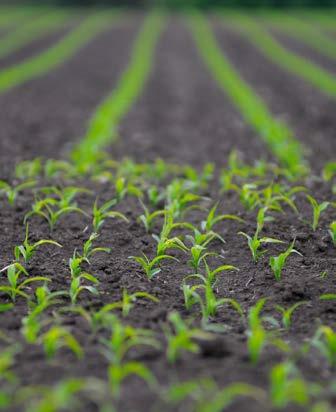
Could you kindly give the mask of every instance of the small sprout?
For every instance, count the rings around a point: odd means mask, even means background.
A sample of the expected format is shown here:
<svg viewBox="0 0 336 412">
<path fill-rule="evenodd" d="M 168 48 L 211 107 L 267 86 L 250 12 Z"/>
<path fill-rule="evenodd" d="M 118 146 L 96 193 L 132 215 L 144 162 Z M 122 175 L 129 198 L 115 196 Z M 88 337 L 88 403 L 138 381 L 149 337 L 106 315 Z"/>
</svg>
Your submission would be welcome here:
<svg viewBox="0 0 336 412">
<path fill-rule="evenodd" d="M 109 383 L 113 397 L 119 398 L 121 386 L 122 382 L 130 375 L 134 375 L 139 377 L 145 381 L 151 386 L 155 386 L 156 380 L 150 371 L 140 362 L 129 362 L 124 360 L 127 354 L 132 348 L 142 346 L 148 346 L 156 348 L 160 347 L 159 343 L 153 336 L 152 332 L 144 329 L 137 329 L 127 325 L 123 325 L 117 317 L 113 315 L 111 315 L 109 320 L 111 329 L 111 335 L 109 339 L 101 339 L 104 346 L 102 352 L 110 363 L 108 370 Z"/>
<path fill-rule="evenodd" d="M 36 242 L 32 244 L 29 243 L 29 226 L 27 223 L 26 228 L 26 234 L 25 239 L 22 245 L 18 246 L 15 246 L 14 250 L 14 254 L 16 261 L 19 261 L 21 255 L 23 258 L 25 263 L 28 263 L 31 259 L 39 247 L 46 244 L 51 244 L 58 247 L 63 247 L 58 242 L 51 240 L 47 240 L 43 239 Z"/>
<path fill-rule="evenodd" d="M 158 266 L 161 261 L 169 259 L 174 260 L 178 262 L 178 259 L 174 257 L 167 255 L 161 255 L 157 256 L 151 260 L 144 254 L 143 253 L 143 257 L 139 256 L 129 256 L 129 258 L 134 260 L 141 266 L 145 273 L 148 279 L 150 280 L 159 273 L 161 272 L 161 268 L 159 267 Z"/>
<path fill-rule="evenodd" d="M 110 253 L 111 249 L 110 248 L 102 247 L 93 247 L 93 243 L 99 236 L 100 235 L 96 233 L 92 233 L 87 241 L 86 240 L 83 246 L 83 251 L 82 255 L 78 255 L 89 264 L 89 260 L 91 257 L 97 253 L 101 252 Z"/>
<path fill-rule="evenodd" d="M 247 234 L 243 232 L 239 232 L 238 234 L 243 235 L 247 240 L 249 249 L 250 249 L 252 256 L 253 260 L 255 263 L 259 260 L 261 256 L 267 252 L 267 250 L 264 250 L 260 251 L 260 249 L 263 244 L 272 243 L 284 243 L 280 240 L 276 239 L 267 237 L 259 238 L 257 233 L 252 237 Z"/>
<path fill-rule="evenodd" d="M 7 198 L 10 205 L 14 207 L 15 201 L 19 193 L 26 189 L 31 188 L 36 186 L 36 181 L 27 181 L 15 186 L 10 186 L 7 182 L 0 180 L 0 194 L 3 193 L 5 194 Z"/>
<path fill-rule="evenodd" d="M 274 274 L 276 280 L 279 281 L 281 280 L 282 272 L 283 269 L 286 262 L 286 261 L 290 255 L 294 253 L 299 255 L 302 256 L 302 254 L 295 249 L 294 248 L 295 238 L 287 250 L 277 256 L 271 256 L 269 262 L 272 270 Z"/>
<path fill-rule="evenodd" d="M 313 219 L 311 225 L 311 226 L 314 232 L 317 228 L 319 223 L 321 213 L 326 210 L 329 205 L 330 205 L 330 202 L 325 201 L 320 204 L 313 197 L 309 195 L 306 195 L 306 196 L 312 207 L 313 211 Z"/>
<path fill-rule="evenodd" d="M 81 292 L 86 291 L 96 295 L 99 293 L 96 288 L 92 286 L 82 285 L 82 281 L 85 280 L 90 282 L 94 284 L 98 284 L 99 282 L 97 278 L 90 274 L 86 272 L 82 271 L 81 265 L 83 261 L 83 257 L 77 255 L 75 250 L 73 256 L 69 260 L 69 265 L 71 277 L 71 282 L 70 287 L 69 294 L 72 304 L 76 303 L 78 297 Z"/>
<path fill-rule="evenodd" d="M 35 215 L 39 216 L 48 222 L 50 230 L 53 231 L 55 226 L 62 216 L 67 215 L 71 213 L 77 213 L 85 215 L 83 216 L 88 216 L 86 212 L 79 208 L 74 206 L 60 207 L 58 203 L 55 199 L 51 198 L 47 198 L 42 200 L 37 200 L 32 206 L 32 210 L 25 215 L 24 221 L 25 225 L 29 218 Z"/>
<path fill-rule="evenodd" d="M 2 384 L 4 380 L 5 381 L 12 384 L 16 383 L 17 379 L 15 375 L 12 370 L 15 364 L 15 356 L 19 350 L 21 348 L 17 345 L 11 345 L 7 348 L 3 349 L 0 350 L 0 381 Z"/>
<path fill-rule="evenodd" d="M 234 220 L 244 224 L 244 220 L 239 217 L 235 215 L 228 214 L 216 215 L 216 212 L 218 207 L 218 203 L 216 203 L 209 212 L 205 221 L 202 221 L 201 225 L 202 229 L 203 230 L 208 232 L 212 230 L 215 225 L 221 221 L 226 220 Z"/>
<path fill-rule="evenodd" d="M 94 204 L 92 213 L 93 215 L 93 223 L 92 221 L 93 228 L 95 232 L 99 232 L 99 231 L 106 220 L 106 219 L 111 218 L 118 218 L 124 220 L 125 222 L 129 222 L 129 220 L 122 213 L 115 211 L 111 211 L 111 208 L 116 205 L 117 202 L 116 199 L 112 199 L 112 200 L 105 202 L 102 206 L 98 207 L 98 204 L 97 199 Z"/>
<path fill-rule="evenodd" d="M 266 345 L 271 345 L 275 346 L 281 350 L 281 351 L 288 352 L 289 348 L 287 344 L 282 340 L 276 337 L 273 333 L 266 330 L 263 325 L 264 318 L 261 317 L 261 313 L 263 309 L 266 302 L 266 297 L 258 300 L 254 306 L 250 308 L 248 315 L 248 323 L 249 327 L 248 332 L 248 342 L 247 344 L 251 362 L 255 364 L 259 361 L 262 351 Z"/>
<path fill-rule="evenodd" d="M 200 232 L 197 228 L 190 224 L 184 224 L 184 226 L 192 228 L 192 229 L 194 233 L 193 235 L 187 235 L 186 238 L 190 241 L 193 246 L 199 245 L 200 246 L 205 247 L 211 242 L 215 239 L 219 240 L 223 243 L 225 243 L 224 239 L 217 233 L 211 230 L 204 233 Z"/>
<path fill-rule="evenodd" d="M 195 340 L 195 339 L 199 339 L 203 340 L 213 338 L 210 334 L 203 332 L 201 329 L 189 327 L 191 325 L 183 320 L 178 312 L 173 312 L 169 314 L 168 319 L 171 325 L 164 328 L 164 330 L 167 342 L 167 350 L 166 354 L 167 358 L 170 363 L 175 363 L 179 358 L 183 352 L 188 351 L 186 352 L 199 353 L 199 347 Z"/>
<path fill-rule="evenodd" d="M 333 221 L 330 225 L 329 233 L 333 243 L 336 248 L 336 221 Z"/>
<path fill-rule="evenodd" d="M 206 257 L 211 256 L 217 256 L 218 254 L 214 252 L 206 252 L 206 248 L 202 246 L 198 245 L 196 245 L 191 247 L 190 252 L 191 254 L 191 258 L 188 262 L 189 266 L 193 268 L 195 271 L 195 273 L 198 273 L 201 262 L 205 260 Z"/>
<path fill-rule="evenodd" d="M 277 239 L 266 237 L 259 238 L 259 234 L 263 228 L 264 224 L 266 220 L 265 213 L 267 209 L 263 208 L 259 210 L 257 217 L 257 227 L 254 236 L 252 237 L 244 232 L 239 232 L 237 233 L 247 238 L 248 246 L 251 252 L 253 260 L 256 263 L 263 254 L 267 252 L 267 250 L 260 251 L 261 245 L 269 243 L 283 243 L 282 241 Z"/>
<path fill-rule="evenodd" d="M 40 338 L 42 344 L 46 355 L 49 359 L 55 356 L 56 352 L 61 348 L 66 347 L 72 351 L 78 358 L 83 358 L 83 350 L 78 342 L 70 332 L 64 328 L 59 326 L 52 326 L 48 331 L 43 334 Z"/>
<path fill-rule="evenodd" d="M 298 371 L 292 363 L 288 362 L 284 362 L 276 365 L 272 368 L 270 376 L 270 396 L 272 404 L 276 409 L 285 409 L 289 404 L 293 404 L 304 407 L 308 404 L 310 399 L 309 388 L 306 382 L 303 380 Z"/>
<path fill-rule="evenodd" d="M 139 216 L 139 219 L 143 224 L 146 230 L 146 232 L 150 232 L 152 228 L 154 222 L 156 218 L 160 216 L 164 216 L 167 212 L 166 210 L 159 210 L 152 212 L 150 212 L 148 208 L 144 205 L 144 204 L 140 199 L 140 202 L 144 211 L 144 213 L 143 214 Z"/>
<path fill-rule="evenodd" d="M 37 276 L 29 278 L 19 283 L 19 278 L 23 275 L 29 276 L 25 268 L 19 263 L 15 262 L 1 270 L 0 274 L 5 271 L 7 271 L 7 276 L 8 286 L 0 286 L 0 291 L 4 292 L 10 297 L 13 302 L 15 302 L 17 295 L 21 296 L 28 300 L 30 296 L 21 290 L 28 288 L 31 284 L 35 284 L 37 282 L 48 282 L 51 280 L 45 277 Z"/>
<path fill-rule="evenodd" d="M 312 345 L 316 347 L 326 359 L 332 368 L 336 368 L 336 334 L 333 329 L 328 326 L 321 326 L 317 331 L 312 341 Z"/>
<path fill-rule="evenodd" d="M 276 305 L 275 308 L 277 311 L 281 313 L 282 317 L 282 323 L 285 329 L 289 329 L 291 326 L 293 313 L 301 306 L 307 304 L 307 302 L 306 301 L 302 301 L 294 304 L 291 307 L 287 308 L 287 309 L 279 305 Z"/>
</svg>

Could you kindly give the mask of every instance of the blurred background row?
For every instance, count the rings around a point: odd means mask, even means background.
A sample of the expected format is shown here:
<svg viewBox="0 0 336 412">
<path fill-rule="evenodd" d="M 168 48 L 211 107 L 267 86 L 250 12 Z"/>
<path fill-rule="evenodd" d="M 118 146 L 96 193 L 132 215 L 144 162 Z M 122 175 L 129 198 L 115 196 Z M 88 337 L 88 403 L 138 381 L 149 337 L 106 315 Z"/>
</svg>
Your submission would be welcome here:
<svg viewBox="0 0 336 412">
<path fill-rule="evenodd" d="M 331 7 L 336 7 L 336 0 L 1 0 L 0 5 L 38 4 L 40 5 L 83 6 L 116 6 L 139 7 L 137 8 L 156 6 L 166 7 L 172 9 L 179 9 L 195 7 L 206 9 L 225 7 L 261 8 L 284 8 L 293 7 L 297 8 L 302 7 L 312 7 L 316 8 Z"/>
</svg>

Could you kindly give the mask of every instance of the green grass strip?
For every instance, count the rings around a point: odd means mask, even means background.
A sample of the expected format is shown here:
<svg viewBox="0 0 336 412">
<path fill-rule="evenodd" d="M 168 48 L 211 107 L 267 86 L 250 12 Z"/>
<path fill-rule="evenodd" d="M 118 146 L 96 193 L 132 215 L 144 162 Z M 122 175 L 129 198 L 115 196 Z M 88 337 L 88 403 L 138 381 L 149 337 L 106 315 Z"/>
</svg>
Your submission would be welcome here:
<svg viewBox="0 0 336 412">
<path fill-rule="evenodd" d="M 191 14 L 188 21 L 194 38 L 201 55 L 211 72 L 213 76 L 224 91 L 228 95 L 249 124 L 254 128 L 263 139 L 269 147 L 274 156 L 294 174 L 299 174 L 304 170 L 305 164 L 302 147 L 294 137 L 292 131 L 283 123 L 275 119 L 269 111 L 265 103 L 243 79 L 239 75 L 234 67 L 225 55 L 217 43 L 213 33 L 204 17 L 199 14 Z"/>
<path fill-rule="evenodd" d="M 16 65 L 4 69 L 0 71 L 0 93 L 3 93 L 14 87 L 40 76 L 55 68 L 71 57 L 77 51 L 87 43 L 100 32 L 107 28 L 111 21 L 111 15 L 104 16 L 100 13 L 96 13 L 89 17 L 77 27 L 55 44 L 43 52 Z"/>
<path fill-rule="evenodd" d="M 280 67 L 310 83 L 318 89 L 331 97 L 336 98 L 336 77 L 308 59 L 302 57 L 295 53 L 288 50 L 283 46 L 269 33 L 259 24 L 254 20 L 246 16 L 240 15 L 238 18 L 231 19 L 229 23 L 245 34 L 249 41 L 268 58 Z"/>
<path fill-rule="evenodd" d="M 308 45 L 329 58 L 336 59 L 336 44 L 335 39 L 333 39 L 324 33 L 312 24 L 291 15 L 277 14 L 272 14 L 265 17 L 262 21 L 267 27 L 276 28 L 279 32 L 284 33 Z"/>
<path fill-rule="evenodd" d="M 141 93 L 152 68 L 154 54 L 159 37 L 165 25 L 165 18 L 160 14 L 153 12 L 147 16 L 143 25 L 136 39 L 132 49 L 130 61 L 127 68 L 122 75 L 116 87 L 111 93 L 99 106 L 92 117 L 86 134 L 78 145 L 73 150 L 72 157 L 78 166 L 84 170 L 97 160 L 101 149 L 117 138 L 118 125 L 138 97 Z M 113 53 L 113 49 L 109 52 Z"/>
<path fill-rule="evenodd" d="M 16 30 L 11 31 L 5 36 L 0 38 L 0 59 L 23 47 L 38 38 L 55 31 L 61 27 L 67 20 L 68 16 L 66 13 L 59 12 L 30 19 L 26 24 L 20 25 Z"/>
</svg>

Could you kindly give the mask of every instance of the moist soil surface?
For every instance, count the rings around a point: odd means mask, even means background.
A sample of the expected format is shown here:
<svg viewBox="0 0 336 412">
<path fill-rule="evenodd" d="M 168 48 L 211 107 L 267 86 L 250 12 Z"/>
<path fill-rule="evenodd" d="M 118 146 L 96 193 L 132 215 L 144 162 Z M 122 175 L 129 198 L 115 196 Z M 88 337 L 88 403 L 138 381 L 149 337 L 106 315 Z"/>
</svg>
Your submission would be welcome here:
<svg viewBox="0 0 336 412">
<path fill-rule="evenodd" d="M 230 150 L 236 149 L 246 161 L 272 158 L 263 143 L 247 125 L 208 73 L 185 26 L 177 18 L 169 24 L 160 41 L 152 74 L 142 95 L 121 124 L 119 141 L 109 149 L 115 159 L 129 157 L 141 162 L 154 160 L 159 157 L 169 162 L 194 165 L 199 171 L 206 162 L 214 162 L 217 167 L 225 167 Z M 336 216 L 332 207 L 323 214 L 317 231 L 313 232 L 305 220 L 311 219 L 311 209 L 303 193 L 297 196 L 298 215 L 289 208 L 266 226 L 264 234 L 288 242 L 296 239 L 296 248 L 303 256 L 294 255 L 290 257 L 280 282 L 276 282 L 268 264 L 268 257 L 284 251 L 283 245 L 271 245 L 268 252 L 257 264 L 253 263 L 246 242 L 236 233 L 241 230 L 254 234 L 256 212 L 245 210 L 234 192 L 220 193 L 218 184 L 211 182 L 201 206 L 208 207 L 219 200 L 219 212 L 236 214 L 247 222 L 224 221 L 216 226 L 216 230 L 225 240 L 224 244 L 217 240 L 211 243 L 211 250 L 224 256 L 224 263 L 237 266 L 240 272 L 229 271 L 220 276 L 217 286 L 218 296 L 236 299 L 246 311 L 262 297 L 268 297 L 266 313 L 280 320 L 274 305 L 289 306 L 300 301 L 307 302 L 294 313 L 292 328 L 282 335 L 293 347 L 297 347 L 313 336 L 320 323 L 335 327 L 335 303 L 321 302 L 318 297 L 324 293 L 336 293 L 335 282 L 336 258 L 326 227 Z M 61 67 L 0 97 L 2 110 L 0 114 L 1 129 L 0 144 L 1 179 L 8 179 L 14 162 L 42 155 L 60 159 L 84 132 L 91 113 L 107 91 L 113 88 L 126 64 L 133 38 L 141 23 L 141 18 L 129 20 L 100 35 Z M 111 247 L 111 253 L 94 255 L 87 270 L 99 278 L 99 296 L 83 293 L 79 301 L 87 310 L 120 300 L 123 290 L 130 292 L 145 291 L 157 297 L 160 303 L 142 300 L 137 303 L 124 322 L 154 331 L 164 344 L 163 325 L 171 311 L 178 310 L 183 317 L 194 316 L 194 323 L 199 325 L 200 316 L 196 306 L 190 313 L 185 310 L 181 285 L 183 278 L 191 272 L 187 264 L 187 255 L 182 252 L 171 252 L 180 262 L 169 261 L 151 282 L 129 255 L 152 254 L 157 244 L 136 218 L 143 212 L 138 201 L 128 196 L 116 207 L 129 218 L 129 223 L 113 220 L 105 222 L 99 240 L 99 245 Z M 233 32 L 216 26 L 216 32 L 220 43 L 243 77 L 251 83 L 276 115 L 292 124 L 298 136 L 312 151 L 313 166 L 318 170 L 335 154 L 335 104 L 302 82 L 279 69 L 258 53 L 250 44 Z M 164 349 L 141 348 L 131 352 L 130 358 L 144 363 L 154 374 L 163 388 L 177 381 L 213 376 L 220 388 L 234 382 L 244 382 L 268 389 L 270 367 L 285 358 L 280 351 L 272 347 L 266 348 L 258 365 L 254 367 L 249 360 L 246 345 L 246 322 L 229 306 L 223 306 L 211 320 L 212 325 L 226 326 L 225 332 L 216 335 L 214 340 L 199 342 L 199 354 L 186 354 L 174 365 L 168 364 Z M 22 318 L 27 312 L 26 301 L 18 299 L 14 309 L 1 315 L 1 330 L 9 340 L 23 344 L 13 370 L 23 385 L 54 384 L 65 377 L 94 377 L 106 379 L 107 362 L 101 351 L 102 344 L 91 332 L 87 322 L 79 314 L 61 313 L 62 323 L 68 327 L 83 347 L 86 356 L 80 361 L 68 350 L 62 350 L 48 363 L 41 346 L 25 344 L 21 333 Z M 90 220 L 75 214 L 63 217 L 52 233 L 52 238 L 63 245 L 63 249 L 47 246 L 34 256 L 27 268 L 30 275 L 51 277 L 50 290 L 69 289 L 68 260 L 87 238 L 90 231 Z M 23 217 L 32 204 L 32 194 L 22 193 L 13 209 L 1 199 L 0 220 L 1 268 L 12 262 L 14 247 L 24 240 Z M 124 383 L 117 410 L 138 412 L 157 411 L 187 411 L 189 405 L 173 406 L 166 404 L 154 391 L 135 377 Z M 297 361 L 305 379 L 326 385 L 336 376 L 323 358 L 313 350 Z M 78 205 L 89 213 L 97 194 L 101 202 L 113 198 L 114 192 L 108 183 L 70 182 L 92 190 L 94 194 L 78 196 Z M 228 410 L 236 412 L 272 411 L 267 402 L 236 401 Z M 30 237 L 31 241 L 50 237 L 48 225 L 38 217 L 30 220 Z M 331 187 L 311 178 L 306 185 L 319 201 L 332 198 Z M 187 221 L 197 224 L 205 218 L 204 210 L 193 210 L 187 216 Z M 88 400 L 80 411 L 95 412 L 98 407 Z M 208 261 L 215 267 L 223 262 L 221 258 L 215 257 Z M 286 407 L 286 411 L 305 411 L 303 407 Z M 158 220 L 152 232 L 159 233 L 162 221 Z M 1 304 L 9 300 L 2 294 Z"/>
</svg>

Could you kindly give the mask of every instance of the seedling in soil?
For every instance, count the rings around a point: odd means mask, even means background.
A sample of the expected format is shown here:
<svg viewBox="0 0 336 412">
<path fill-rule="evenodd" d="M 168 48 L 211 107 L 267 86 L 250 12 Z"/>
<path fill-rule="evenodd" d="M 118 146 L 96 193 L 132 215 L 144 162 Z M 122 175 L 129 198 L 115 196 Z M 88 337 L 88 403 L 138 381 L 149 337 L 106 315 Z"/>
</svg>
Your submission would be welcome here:
<svg viewBox="0 0 336 412">
<path fill-rule="evenodd" d="M 14 207 L 15 201 L 19 193 L 26 189 L 28 189 L 36 186 L 36 181 L 27 181 L 22 183 L 15 186 L 12 186 L 6 182 L 0 180 L 0 194 L 3 193 L 5 194 L 7 198 L 10 205 Z"/>
<path fill-rule="evenodd" d="M 31 259 L 39 247 L 47 244 L 51 244 L 58 247 L 63 247 L 58 242 L 51 240 L 47 240 L 43 239 L 36 242 L 32 244 L 29 243 L 29 226 L 27 223 L 26 228 L 26 234 L 25 239 L 22 245 L 18 246 L 15 246 L 14 251 L 14 255 L 17 262 L 18 260 L 19 262 L 21 255 L 25 263 L 28 263 Z"/>
<path fill-rule="evenodd" d="M 210 280 L 210 279 L 198 274 L 186 276 L 185 280 L 194 278 L 202 281 L 202 284 L 190 286 L 185 283 L 183 284 L 182 289 L 184 294 L 185 306 L 188 311 L 194 304 L 198 303 L 201 308 L 203 322 L 209 321 L 209 318 L 214 317 L 217 313 L 218 309 L 226 304 L 231 305 L 242 317 L 243 313 L 242 308 L 236 300 L 229 298 L 220 298 L 218 299 L 213 289 L 213 285 Z M 198 290 L 203 291 L 203 293 L 199 293 Z"/>
<path fill-rule="evenodd" d="M 72 351 L 78 358 L 83 358 L 83 350 L 78 342 L 70 332 L 64 328 L 59 326 L 53 326 L 39 338 L 43 346 L 46 355 L 49 359 L 55 356 L 56 352 L 61 348 L 66 347 Z"/>
<path fill-rule="evenodd" d="M 271 268 L 277 281 L 280 281 L 282 276 L 282 271 L 286 262 L 286 261 L 291 254 L 297 254 L 301 256 L 303 255 L 295 249 L 294 248 L 295 240 L 293 240 L 293 241 L 287 250 L 277 256 L 272 256 L 269 261 Z"/>
<path fill-rule="evenodd" d="M 59 207 L 58 203 L 55 199 L 47 198 L 42 200 L 38 200 L 34 203 L 32 207 L 32 211 L 28 212 L 25 216 L 24 221 L 25 224 L 28 220 L 28 219 L 35 215 L 40 216 L 48 222 L 50 230 L 53 231 L 55 226 L 62 216 L 72 213 L 78 213 L 87 216 L 89 215 L 81 209 L 77 207 L 72 206 L 66 207 Z"/>
<path fill-rule="evenodd" d="M 223 243 L 225 243 L 224 239 L 217 233 L 211 230 L 204 233 L 201 232 L 195 227 L 191 224 L 187 223 L 184 226 L 192 229 L 193 233 L 193 235 L 187 235 L 186 238 L 190 241 L 193 246 L 198 245 L 204 247 L 205 247 L 211 242 L 215 239 L 219 240 Z"/>
<path fill-rule="evenodd" d="M 329 233 L 333 243 L 336 248 L 336 221 L 333 221 L 330 225 Z"/>
<path fill-rule="evenodd" d="M 143 214 L 139 216 L 139 219 L 143 224 L 145 228 L 147 233 L 151 231 L 154 223 L 157 218 L 161 216 L 163 216 L 168 212 L 165 210 L 159 210 L 152 212 L 149 211 L 149 210 L 141 200 L 140 201 L 140 202 L 144 211 L 144 213 Z"/>
<path fill-rule="evenodd" d="M 202 197 L 189 191 L 185 181 L 183 180 L 175 179 L 167 188 L 167 207 L 172 213 L 173 217 L 177 219 L 181 217 L 188 211 L 192 209 L 199 208 L 199 206 L 194 203 L 200 201 Z"/>
<path fill-rule="evenodd" d="M 226 271 L 238 271 L 240 270 L 236 267 L 231 265 L 222 265 L 213 270 L 211 270 L 208 264 L 204 258 L 204 262 L 206 270 L 206 278 L 212 286 L 214 286 L 217 280 L 218 275 L 223 272 Z"/>
<path fill-rule="evenodd" d="M 69 265 L 71 277 L 71 281 L 69 293 L 70 298 L 72 303 L 76 303 L 79 294 L 85 290 L 93 294 L 99 294 L 96 288 L 92 286 L 82 285 L 82 281 L 85 280 L 90 282 L 94 284 L 99 284 L 99 280 L 92 275 L 88 273 L 83 271 L 81 265 L 83 262 L 83 258 L 77 255 L 76 250 L 73 255 L 69 260 Z"/>
<path fill-rule="evenodd" d="M 248 323 L 249 327 L 248 334 L 248 343 L 247 343 L 250 359 L 253 364 L 255 364 L 259 361 L 262 351 L 266 345 L 270 344 L 277 347 L 284 352 L 288 352 L 289 349 L 287 344 L 282 340 L 276 337 L 272 332 L 268 331 L 264 328 L 263 323 L 264 318 L 261 317 L 261 313 L 263 309 L 266 302 L 266 298 L 259 299 L 254 306 L 250 308 L 248 316 Z"/>
<path fill-rule="evenodd" d="M 117 317 L 112 314 L 110 318 L 111 335 L 109 339 L 101 339 L 104 346 L 102 352 L 110 363 L 108 370 L 109 383 L 111 388 L 112 395 L 117 398 L 120 396 L 121 383 L 130 375 L 135 375 L 146 381 L 149 385 L 154 386 L 156 381 L 151 372 L 140 362 L 131 362 L 125 361 L 126 355 L 132 348 L 140 346 L 147 346 L 157 348 L 161 347 L 157 341 L 153 336 L 152 332 L 144 329 L 137 329 L 127 325 L 123 325 Z"/>
<path fill-rule="evenodd" d="M 215 225 L 221 221 L 226 220 L 233 220 L 237 221 L 241 223 L 244 223 L 245 221 L 239 217 L 235 215 L 228 214 L 216 215 L 216 212 L 218 207 L 218 203 L 216 203 L 209 212 L 207 216 L 206 220 L 201 223 L 202 230 L 208 232 L 212 230 Z"/>
<path fill-rule="evenodd" d="M 57 199 L 57 204 L 60 209 L 71 207 L 77 207 L 77 205 L 74 201 L 74 198 L 79 194 L 83 193 L 90 194 L 91 192 L 86 189 L 78 187 L 73 187 L 71 186 L 63 188 L 59 188 L 55 186 L 50 187 L 45 187 L 38 190 L 47 195 L 55 195 Z"/>
<path fill-rule="evenodd" d="M 313 219 L 311 225 L 311 226 L 314 232 L 317 228 L 319 223 L 320 217 L 322 212 L 325 211 L 330 204 L 330 202 L 325 201 L 320 204 L 313 197 L 309 195 L 306 195 L 306 196 L 312 207 L 313 213 Z"/>
<path fill-rule="evenodd" d="M 221 389 L 217 385 L 212 379 L 206 378 L 198 380 L 187 381 L 170 386 L 166 395 L 166 398 L 169 403 L 173 405 L 180 405 L 182 401 L 187 401 L 187 404 L 192 404 L 192 411 L 199 412 L 222 412 L 226 410 L 237 400 L 245 397 L 257 401 L 263 402 L 265 399 L 265 394 L 263 390 L 248 384 L 242 383 L 233 383 Z"/>
<path fill-rule="evenodd" d="M 0 381 L 3 385 L 3 381 L 5 381 L 12 384 L 16 383 L 17 379 L 15 375 L 12 370 L 15 364 L 15 356 L 19 350 L 21 348 L 17 345 L 11 345 L 5 349 L 1 349 L 0 354 Z"/>
<path fill-rule="evenodd" d="M 194 245 L 196 246 L 192 246 L 190 250 L 191 258 L 188 262 L 189 266 L 193 268 L 196 274 L 197 273 L 199 272 L 199 268 L 202 261 L 209 256 L 218 256 L 218 254 L 214 252 L 206 252 L 206 248 L 202 246 L 198 245 Z"/>
<path fill-rule="evenodd" d="M 134 260 L 141 266 L 147 277 L 150 280 L 159 273 L 161 272 L 161 268 L 157 266 L 159 265 L 161 261 L 169 259 L 174 260 L 178 262 L 178 259 L 174 257 L 167 255 L 160 255 L 155 257 L 151 260 L 144 254 L 143 253 L 143 257 L 139 256 L 129 256 L 129 258 Z"/>
<path fill-rule="evenodd" d="M 129 220 L 121 213 L 116 211 L 112 211 L 111 208 L 116 205 L 117 202 L 116 199 L 112 199 L 112 200 L 105 202 L 102 206 L 98 207 L 98 201 L 96 200 L 94 204 L 92 213 L 93 217 L 93 223 L 92 221 L 94 232 L 98 233 L 105 221 L 109 218 L 118 218 L 124 220 L 125 222 L 129 222 Z"/>
<path fill-rule="evenodd" d="M 253 261 L 256 263 L 263 254 L 267 252 L 267 250 L 260 251 L 261 245 L 269 243 L 283 243 L 282 241 L 274 238 L 265 237 L 259 238 L 259 234 L 262 229 L 267 218 L 265 216 L 266 209 L 263 208 L 259 210 L 257 217 L 257 226 L 256 231 L 253 237 L 250 236 L 244 232 L 237 233 L 247 238 L 248 246 L 251 252 Z"/>
<path fill-rule="evenodd" d="M 17 164 L 15 168 L 15 176 L 19 179 L 23 180 L 34 179 L 38 177 L 41 174 L 42 170 L 42 163 L 40 158 L 38 158 L 31 160 L 23 161 Z"/>
<path fill-rule="evenodd" d="M 306 382 L 303 380 L 298 371 L 292 363 L 288 362 L 284 362 L 277 365 L 272 368 L 270 376 L 270 396 L 273 407 L 280 409 L 284 409 L 290 404 L 294 404 L 303 407 L 309 403 L 310 397 L 310 390 Z"/>
<path fill-rule="evenodd" d="M 196 339 L 210 339 L 213 337 L 211 335 L 204 332 L 200 329 L 191 327 L 189 323 L 188 323 L 183 320 L 178 312 L 173 312 L 169 314 L 168 318 L 170 325 L 164 327 L 164 331 L 167 342 L 167 349 L 166 354 L 167 358 L 170 363 L 175 363 L 179 359 L 183 352 L 199 353 L 199 347 L 195 340 Z"/>
<path fill-rule="evenodd" d="M 307 302 L 303 301 L 293 304 L 291 307 L 287 308 L 287 309 L 279 305 L 276 305 L 275 308 L 277 311 L 281 313 L 282 317 L 282 323 L 285 329 L 289 329 L 291 326 L 292 321 L 292 317 L 295 311 L 301 306 L 307 304 Z"/>
<path fill-rule="evenodd" d="M 86 240 L 83 246 L 83 252 L 81 255 L 77 253 L 77 256 L 84 261 L 88 263 L 90 263 L 89 259 L 97 253 L 103 252 L 106 253 L 110 253 L 111 249 L 106 247 L 93 247 L 93 243 L 99 236 L 100 235 L 96 233 L 92 233 L 87 241 Z"/>
<path fill-rule="evenodd" d="M 326 359 L 331 367 L 334 368 L 336 367 L 336 333 L 328 326 L 321 326 L 316 333 L 312 341 L 312 345 L 316 347 Z"/>
<path fill-rule="evenodd" d="M 7 271 L 7 276 L 8 286 L 0 286 L 0 292 L 3 292 L 9 296 L 14 303 L 17 296 L 21 296 L 28 300 L 30 296 L 21 290 L 29 288 L 31 284 L 34 284 L 38 282 L 48 282 L 51 280 L 47 278 L 39 276 L 31 277 L 27 279 L 20 282 L 20 278 L 22 275 L 29 276 L 25 268 L 19 263 L 15 262 L 1 270 L 0 274 L 5 271 Z"/>
</svg>

